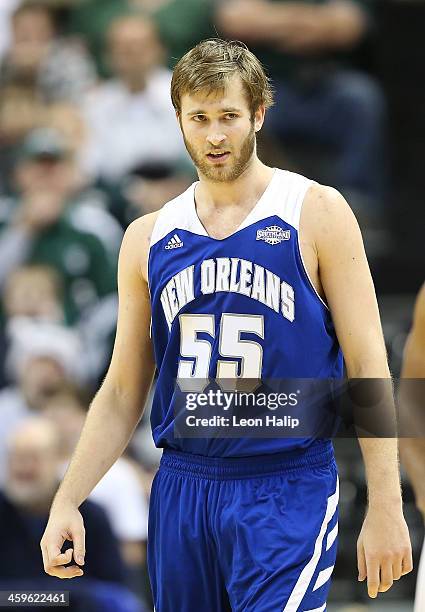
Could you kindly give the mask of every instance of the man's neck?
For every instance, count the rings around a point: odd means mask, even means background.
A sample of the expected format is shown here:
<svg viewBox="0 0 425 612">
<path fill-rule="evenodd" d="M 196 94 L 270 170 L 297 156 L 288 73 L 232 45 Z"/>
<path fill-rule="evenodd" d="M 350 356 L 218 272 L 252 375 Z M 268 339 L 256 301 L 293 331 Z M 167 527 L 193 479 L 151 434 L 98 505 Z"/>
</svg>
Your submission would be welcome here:
<svg viewBox="0 0 425 612">
<path fill-rule="evenodd" d="M 199 176 L 200 182 L 196 191 L 196 197 L 198 204 L 202 201 L 202 207 L 214 208 L 218 210 L 254 202 L 258 200 L 264 192 L 268 185 L 273 175 L 274 170 L 264 164 L 255 156 L 250 164 L 237 180 L 230 182 L 217 182 L 209 180 L 201 174 Z"/>
</svg>

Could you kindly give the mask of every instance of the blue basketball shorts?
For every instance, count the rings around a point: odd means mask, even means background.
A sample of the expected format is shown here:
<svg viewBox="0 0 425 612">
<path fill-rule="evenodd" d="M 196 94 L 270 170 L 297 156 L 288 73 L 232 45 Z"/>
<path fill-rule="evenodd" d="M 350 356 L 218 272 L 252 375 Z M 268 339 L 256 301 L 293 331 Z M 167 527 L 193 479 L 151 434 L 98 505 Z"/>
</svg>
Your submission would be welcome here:
<svg viewBox="0 0 425 612">
<path fill-rule="evenodd" d="M 213 458 L 164 449 L 160 467 L 153 481 L 150 503 L 148 543 L 148 566 L 156 612 L 324 612 L 336 555 L 338 526 L 337 521 L 338 477 L 331 443 L 283 454 L 235 458 Z"/>
</svg>

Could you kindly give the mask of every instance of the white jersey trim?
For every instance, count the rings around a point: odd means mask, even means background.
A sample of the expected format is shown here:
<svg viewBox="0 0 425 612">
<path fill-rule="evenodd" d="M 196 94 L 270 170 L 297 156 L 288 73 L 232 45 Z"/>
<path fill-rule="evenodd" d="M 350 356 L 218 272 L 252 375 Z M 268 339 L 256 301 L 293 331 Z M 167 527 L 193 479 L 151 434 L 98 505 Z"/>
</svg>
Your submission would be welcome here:
<svg viewBox="0 0 425 612">
<path fill-rule="evenodd" d="M 301 208 L 306 193 L 313 181 L 295 173 L 275 168 L 274 174 L 263 195 L 232 236 L 241 230 L 257 222 L 272 216 L 277 216 L 298 230 Z M 208 236 L 200 221 L 191 213 L 196 212 L 194 201 L 194 192 L 198 182 L 195 182 L 184 192 L 164 205 L 160 211 L 153 228 L 150 243 L 150 248 L 162 239 L 169 233 L 178 230 L 187 230 L 199 235 Z"/>
<path fill-rule="evenodd" d="M 192 184 L 186 191 L 164 205 L 160 211 L 154 225 L 151 236 L 150 243 L 150 248 L 165 237 L 168 233 L 180 230 L 188 230 L 192 231 L 187 205 L 189 194 L 193 194 L 194 184 Z"/>
<path fill-rule="evenodd" d="M 309 275 L 302 255 L 299 238 L 299 229 L 302 206 L 307 193 L 314 181 L 296 173 L 280 169 L 276 169 L 264 193 L 255 206 L 229 238 L 245 228 L 271 216 L 277 216 L 297 230 L 297 246 L 302 266 L 306 276 L 306 282 L 324 307 L 329 311 L 329 307 L 318 293 Z M 186 230 L 192 233 L 215 240 L 209 236 L 198 217 L 196 213 L 194 194 L 198 181 L 191 184 L 187 190 L 163 206 L 157 218 L 152 231 L 150 243 L 150 249 L 168 234 L 180 230 Z M 225 242 L 226 238 L 220 241 Z"/>
</svg>

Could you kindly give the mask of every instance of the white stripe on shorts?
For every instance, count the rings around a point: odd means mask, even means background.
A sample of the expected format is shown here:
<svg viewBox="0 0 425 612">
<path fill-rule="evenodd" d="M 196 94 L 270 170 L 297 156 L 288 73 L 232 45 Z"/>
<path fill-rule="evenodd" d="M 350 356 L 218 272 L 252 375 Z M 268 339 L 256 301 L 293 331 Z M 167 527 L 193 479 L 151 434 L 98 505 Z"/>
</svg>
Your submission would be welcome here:
<svg viewBox="0 0 425 612">
<path fill-rule="evenodd" d="M 327 540 L 326 551 L 328 551 L 331 547 L 335 541 L 338 534 L 338 523 L 336 523 L 335 527 L 328 533 Z"/>
<path fill-rule="evenodd" d="M 337 476 L 336 489 L 335 493 L 328 498 L 327 503 L 327 507 L 323 521 L 317 538 L 315 542 L 314 551 L 312 557 L 303 569 L 287 602 L 283 612 L 297 612 L 300 604 L 309 586 L 321 556 L 323 542 L 328 525 L 335 513 L 337 508 L 339 495 L 339 480 Z"/>
<path fill-rule="evenodd" d="M 333 566 L 327 568 L 319 573 L 315 584 L 313 588 L 313 592 L 314 591 L 318 589 L 326 583 L 330 578 L 332 574 L 335 565 L 331 565 Z"/>
<path fill-rule="evenodd" d="M 315 610 L 309 610 L 305 612 L 324 612 L 326 608 L 326 602 L 322 607 L 314 609 Z"/>
</svg>

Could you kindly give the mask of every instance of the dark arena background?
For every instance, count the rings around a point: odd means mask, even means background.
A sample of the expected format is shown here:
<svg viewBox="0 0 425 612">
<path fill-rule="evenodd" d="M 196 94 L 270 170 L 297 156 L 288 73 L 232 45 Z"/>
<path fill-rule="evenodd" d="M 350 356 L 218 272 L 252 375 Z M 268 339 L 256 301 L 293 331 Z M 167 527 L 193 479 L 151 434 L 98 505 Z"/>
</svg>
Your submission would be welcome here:
<svg viewBox="0 0 425 612">
<path fill-rule="evenodd" d="M 52 496 L 76 444 L 88 406 L 107 369 L 114 337 L 117 311 L 116 274 L 119 246 L 126 227 L 139 216 L 155 211 L 197 179 L 179 132 L 169 94 L 172 67 L 185 51 L 204 38 L 215 37 L 243 40 L 261 58 L 275 86 L 277 103 L 267 118 L 258 143 L 261 158 L 267 163 L 298 172 L 339 189 L 350 203 L 360 224 L 378 298 L 391 371 L 399 377 L 405 341 L 411 326 L 414 300 L 425 278 L 425 86 L 425 2 L 421 0 L 350 0 L 360 13 L 357 25 L 348 35 L 332 32 L 326 41 L 316 31 L 296 32 L 290 42 L 269 40 L 256 10 L 265 15 L 279 0 L 45 0 L 36 1 L 0 0 L 0 543 L 0 590 L 69 590 L 74 610 L 153 611 L 146 565 L 146 549 L 149 491 L 161 455 L 151 441 L 148 406 L 127 450 L 93 492 L 84 518 L 93 553 L 84 578 L 62 582 L 44 574 L 39 545 Z M 423 521 L 406 475 L 402 473 L 406 517 L 412 538 L 415 570 L 375 600 L 369 600 L 365 584 L 357 581 L 356 542 L 365 512 L 366 483 L 357 440 L 335 440 L 341 485 L 339 549 L 328 608 L 329 612 L 409 612 L 413 607 L 418 564 L 423 538 Z M 41 415 L 51 426 L 31 423 L 32 416 Z M 334 0 L 335 11 L 345 2 Z M 310 5 L 333 4 L 317 0 Z"/>
</svg>

